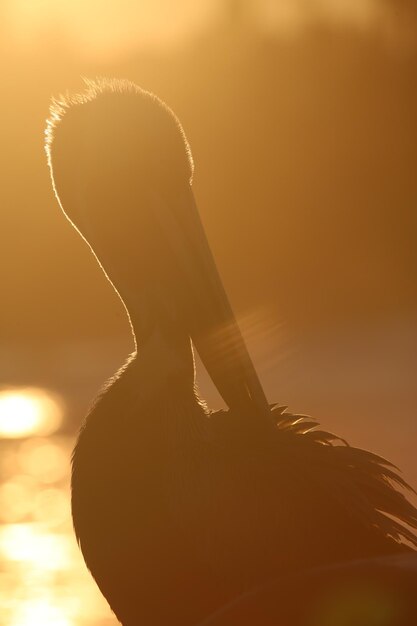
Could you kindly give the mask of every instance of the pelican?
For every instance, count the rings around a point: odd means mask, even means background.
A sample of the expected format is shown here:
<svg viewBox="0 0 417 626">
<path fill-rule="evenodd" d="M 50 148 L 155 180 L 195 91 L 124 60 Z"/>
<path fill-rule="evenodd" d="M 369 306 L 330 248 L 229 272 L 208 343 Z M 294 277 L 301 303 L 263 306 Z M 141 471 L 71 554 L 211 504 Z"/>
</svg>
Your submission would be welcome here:
<svg viewBox="0 0 417 626">
<path fill-rule="evenodd" d="M 240 598 L 245 607 L 257 589 L 271 589 L 280 603 L 303 604 L 303 586 L 335 576 L 343 564 L 368 563 L 415 554 L 417 511 L 404 494 L 406 484 L 393 464 L 367 451 L 353 447 L 318 427 L 315 421 L 268 402 L 230 306 L 204 232 L 192 191 L 193 162 L 189 145 L 178 118 L 159 98 L 128 81 L 112 79 L 87 80 L 84 92 L 53 99 L 46 130 L 46 150 L 55 194 L 62 210 L 90 247 L 127 310 L 137 349 L 98 395 L 81 428 L 72 457 L 72 512 L 74 528 L 85 562 L 115 615 L 124 626 L 195 626 L 220 619 L 222 624 L 246 623 L 242 616 L 235 623 L 232 608 Z M 197 392 L 193 348 L 197 352 L 229 410 L 212 412 Z M 255 626 L 290 624 L 276 615 L 271 622 L 258 616 Z"/>
</svg>

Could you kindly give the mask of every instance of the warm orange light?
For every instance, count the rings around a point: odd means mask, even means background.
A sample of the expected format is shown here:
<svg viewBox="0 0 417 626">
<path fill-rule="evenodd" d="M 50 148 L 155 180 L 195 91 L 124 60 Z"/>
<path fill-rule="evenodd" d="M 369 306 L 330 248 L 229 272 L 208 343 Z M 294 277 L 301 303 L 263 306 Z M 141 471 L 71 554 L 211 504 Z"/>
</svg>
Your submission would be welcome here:
<svg viewBox="0 0 417 626">
<path fill-rule="evenodd" d="M 213 0 L 198 1 L 184 0 L 173 3 L 169 0 L 143 0 L 137 3 L 126 0 L 109 0 L 104 3 L 97 0 L 66 0 L 59 2 L 52 0 L 29 2 L 25 0 L 8 0 L 6 6 L 6 18 L 9 29 L 21 45 L 30 44 L 37 41 L 49 32 L 65 33 L 67 39 L 75 50 L 83 55 L 114 59 L 114 55 L 123 54 L 137 48 L 157 48 L 171 46 L 195 36 L 215 21 L 221 11 L 221 3 Z"/>
<path fill-rule="evenodd" d="M 55 606 L 46 599 L 23 602 L 16 613 L 10 626 L 41 626 L 71 626 L 75 623 L 70 619 L 61 608 Z"/>
<path fill-rule="evenodd" d="M 36 484 L 32 477 L 24 475 L 15 475 L 11 480 L 7 481 L 0 485 L 0 521 L 8 523 L 24 520 L 32 511 L 34 499 L 37 493 Z"/>
<path fill-rule="evenodd" d="M 24 523 L 22 524 L 11 524 L 3 526 L 0 530 L 0 550 L 3 556 L 8 560 L 22 562 L 28 564 L 34 564 L 44 571 L 58 571 L 68 569 L 72 563 L 72 546 L 70 538 L 65 534 L 51 533 L 43 531 L 40 525 L 32 523 Z"/>
<path fill-rule="evenodd" d="M 43 390 L 35 388 L 26 388 L 24 389 L 18 389 L 4 390 L 0 392 L 0 437 L 7 438 L 20 438 L 32 435 L 47 435 L 55 431 L 60 425 L 62 418 L 62 407 L 59 401 L 49 393 Z"/>
<path fill-rule="evenodd" d="M 23 472 L 35 478 L 42 483 L 54 483 L 65 477 L 69 468 L 69 453 L 59 443 L 46 440 L 42 438 L 34 438 L 24 442 L 20 445 L 18 454 L 19 464 Z"/>
</svg>

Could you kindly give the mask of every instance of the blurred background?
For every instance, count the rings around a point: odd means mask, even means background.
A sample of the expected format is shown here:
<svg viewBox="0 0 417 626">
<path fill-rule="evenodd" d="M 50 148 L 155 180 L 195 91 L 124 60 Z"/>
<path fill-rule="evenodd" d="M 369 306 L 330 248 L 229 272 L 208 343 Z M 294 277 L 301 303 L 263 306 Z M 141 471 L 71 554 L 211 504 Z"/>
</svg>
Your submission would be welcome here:
<svg viewBox="0 0 417 626">
<path fill-rule="evenodd" d="M 50 96 L 83 88 L 81 77 L 108 76 L 127 78 L 162 97 L 178 114 L 190 142 L 196 166 L 193 188 L 219 268 L 269 398 L 319 418 L 325 428 L 336 431 L 352 443 L 386 456 L 403 469 L 406 479 L 417 486 L 416 433 L 417 296 L 417 173 L 417 9 L 414 0 L 60 0 L 2 0 L 0 7 L 1 92 L 0 279 L 0 622 L 6 626 L 114 626 L 116 622 L 87 573 L 72 537 L 68 491 L 70 453 L 77 430 L 92 398 L 134 347 L 125 312 L 88 249 L 61 214 L 52 192 L 42 143 Z M 199 387 L 213 407 L 222 405 L 202 370 Z"/>
</svg>

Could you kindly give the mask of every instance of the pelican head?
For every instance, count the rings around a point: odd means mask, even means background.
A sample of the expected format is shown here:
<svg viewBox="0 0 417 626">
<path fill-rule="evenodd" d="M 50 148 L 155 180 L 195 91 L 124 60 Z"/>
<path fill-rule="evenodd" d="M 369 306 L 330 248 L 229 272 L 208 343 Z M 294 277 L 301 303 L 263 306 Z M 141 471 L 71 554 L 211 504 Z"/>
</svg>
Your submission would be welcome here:
<svg viewBox="0 0 417 626">
<path fill-rule="evenodd" d="M 53 102 L 47 128 L 47 153 L 55 192 L 64 213 L 87 241 L 128 309 L 139 344 L 144 344 L 156 322 L 191 338 L 215 384 L 229 407 L 267 412 L 267 403 L 220 279 L 201 223 L 192 192 L 193 161 L 190 148 L 178 118 L 160 99 L 128 81 L 98 80 L 87 81 L 85 93 L 60 98 Z"/>
</svg>

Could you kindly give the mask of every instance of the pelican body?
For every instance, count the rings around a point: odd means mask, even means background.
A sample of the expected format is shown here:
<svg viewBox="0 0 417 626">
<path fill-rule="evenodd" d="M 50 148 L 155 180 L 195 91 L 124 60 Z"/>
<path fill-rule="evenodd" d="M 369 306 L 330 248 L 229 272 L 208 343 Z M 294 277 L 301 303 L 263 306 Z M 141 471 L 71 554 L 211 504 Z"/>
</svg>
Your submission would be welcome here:
<svg viewBox="0 0 417 626">
<path fill-rule="evenodd" d="M 198 626 L 225 606 L 276 580 L 301 580 L 305 572 L 336 566 L 342 562 L 411 553 L 417 519 L 416 510 L 400 490 L 407 485 L 390 463 L 366 451 L 351 447 L 316 426 L 309 418 L 288 413 L 285 408 L 268 404 L 219 277 L 194 200 L 192 189 L 193 164 L 190 149 L 178 119 L 158 98 L 127 81 L 89 80 L 84 93 L 54 100 L 47 128 L 47 153 L 55 192 L 64 213 L 86 241 L 127 309 L 137 348 L 96 399 L 79 433 L 72 460 L 72 511 L 74 527 L 86 564 L 120 622 L 126 626 Z M 212 413 L 195 390 L 194 346 L 229 409 Z M 279 601 L 282 605 L 300 595 L 296 583 Z M 274 599 L 280 598 L 279 584 L 274 587 Z M 274 625 L 289 625 L 275 616 Z M 256 626 L 265 626 L 258 615 Z"/>
</svg>

